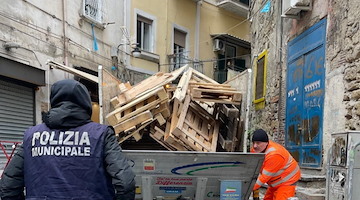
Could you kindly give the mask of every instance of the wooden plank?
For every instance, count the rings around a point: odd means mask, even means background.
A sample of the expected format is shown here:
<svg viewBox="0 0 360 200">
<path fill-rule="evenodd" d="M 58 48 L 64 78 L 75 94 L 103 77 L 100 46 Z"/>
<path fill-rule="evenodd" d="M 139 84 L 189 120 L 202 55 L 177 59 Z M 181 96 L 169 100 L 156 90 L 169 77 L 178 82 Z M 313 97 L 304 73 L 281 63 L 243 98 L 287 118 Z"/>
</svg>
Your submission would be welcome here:
<svg viewBox="0 0 360 200">
<path fill-rule="evenodd" d="M 238 117 L 239 113 L 239 109 L 237 108 L 233 105 L 229 105 L 221 104 L 223 105 L 219 105 L 219 111 L 225 114 L 225 116 L 231 119 L 236 118 L 234 117 Z"/>
<path fill-rule="evenodd" d="M 161 113 L 162 114 L 164 118 L 166 118 L 170 117 L 170 111 L 169 104 L 166 100 L 165 102 L 158 105 L 153 109 L 151 111 L 153 115 L 155 115 L 159 113 Z"/>
<path fill-rule="evenodd" d="M 186 108 L 186 110 L 180 113 L 180 114 L 176 127 L 180 129 L 181 130 L 182 128 L 182 124 L 183 126 L 184 122 L 187 112 L 188 106 L 189 108 L 190 100 L 191 102 L 190 96 L 187 95 L 184 101 L 183 108 Z"/>
<path fill-rule="evenodd" d="M 211 89 L 197 88 L 193 88 L 191 92 L 191 93 L 194 97 L 209 96 L 227 96 L 234 97 L 232 96 L 236 95 L 241 97 L 241 92 L 239 92 L 232 90 L 215 90 Z"/>
<path fill-rule="evenodd" d="M 217 143 L 218 139 L 219 131 L 219 123 L 215 121 L 215 123 L 212 137 L 211 146 L 211 150 L 209 151 L 213 152 L 216 152 Z"/>
<path fill-rule="evenodd" d="M 198 129 L 195 124 L 190 122 L 191 121 L 185 120 L 185 123 L 190 127 L 191 127 L 192 130 L 196 133 L 200 135 L 205 139 L 208 141 L 210 141 L 210 139 L 206 131 L 205 134 L 203 131 Z M 206 124 L 208 123 L 204 123 L 202 124 Z M 207 129 L 206 129 L 207 131 L 209 130 Z"/>
<path fill-rule="evenodd" d="M 189 82 L 189 86 L 193 87 L 197 87 L 201 86 L 215 88 L 231 88 L 231 85 L 227 84 L 213 83 L 196 82 L 191 81 Z"/>
<path fill-rule="evenodd" d="M 136 134 L 143 129 L 153 121 L 150 121 L 142 125 L 134 131 L 130 133 L 124 137 L 120 138 L 119 143 L 121 143 L 125 141 L 127 139 L 131 137 L 135 134 Z"/>
<path fill-rule="evenodd" d="M 121 122 L 146 110 L 148 110 L 154 107 L 163 101 L 168 100 L 167 97 L 166 91 L 162 88 L 158 88 L 158 89 L 146 95 L 136 99 L 133 101 L 123 106 L 116 109 L 107 115 L 106 118 L 110 125 L 114 125 Z M 132 107 L 148 99 L 154 95 L 155 95 L 159 97 L 158 99 L 152 102 L 151 102 L 144 106 L 134 111 L 131 110 Z M 128 112 L 131 111 L 133 112 Z"/>
<path fill-rule="evenodd" d="M 168 150 L 171 151 L 176 151 L 177 149 L 171 146 L 160 139 L 156 138 L 153 134 L 150 134 L 150 138 L 151 137 L 157 142 Z"/>
<path fill-rule="evenodd" d="M 118 124 L 114 126 L 115 132 L 119 133 L 130 128 L 139 124 L 143 123 L 144 121 L 153 120 L 153 116 L 151 112 L 149 111 L 145 111 L 124 121 L 123 122 Z"/>
<path fill-rule="evenodd" d="M 209 120 L 213 121 L 216 119 L 213 116 L 208 113 L 205 109 L 195 102 L 192 101 L 190 104 L 191 109 L 195 110 L 196 113 L 200 115 L 205 119 L 203 120 Z"/>
<path fill-rule="evenodd" d="M 241 103 L 241 101 L 233 101 L 225 99 L 220 100 L 216 99 L 206 98 L 197 98 L 193 97 L 192 99 L 193 101 L 208 102 L 221 103 L 225 104 L 229 104 L 240 105 Z"/>
<path fill-rule="evenodd" d="M 166 121 L 162 115 L 163 114 L 159 113 L 157 114 L 156 114 L 154 118 L 157 120 L 160 126 L 166 123 Z"/>
<path fill-rule="evenodd" d="M 182 107 L 182 103 L 177 99 L 174 99 L 173 102 L 173 108 L 171 120 L 170 123 L 171 121 L 169 128 L 169 133 L 171 133 L 175 128 L 178 122 L 179 116 L 178 118 L 178 113 L 182 110 L 181 107 Z"/>
<path fill-rule="evenodd" d="M 193 134 L 187 130 L 181 129 L 183 130 L 181 130 L 177 128 L 173 131 L 178 135 L 179 135 L 180 138 L 184 138 L 184 136 L 182 135 L 184 134 L 196 142 L 197 143 L 199 144 L 204 148 L 209 151 L 211 151 L 211 147 L 209 142 L 203 142 L 197 138 L 196 138 L 194 134 Z M 191 144 L 193 147 L 193 144 L 188 142 L 188 141 L 181 140 L 184 142 L 188 144 Z M 197 147 L 197 149 L 201 149 L 199 148 Z M 182 132 L 183 134 L 181 134 Z"/>
<path fill-rule="evenodd" d="M 218 143 L 220 144 L 222 148 L 228 152 L 232 152 L 231 151 L 232 142 L 229 140 L 225 140 L 221 134 L 219 134 L 218 139 Z"/>
<path fill-rule="evenodd" d="M 184 73 L 181 78 L 178 84 L 174 93 L 173 98 L 177 98 L 180 102 L 183 102 L 185 98 L 188 88 L 190 79 L 192 75 L 192 69 L 190 69 Z"/>
<path fill-rule="evenodd" d="M 219 83 L 214 80 L 199 72 L 195 70 L 193 70 L 193 76 L 196 76 L 203 80 L 203 82 L 214 83 L 214 84 L 218 84 Z"/>
<path fill-rule="evenodd" d="M 198 146 L 195 145 L 195 142 L 191 141 L 187 138 L 186 137 L 183 133 L 182 135 L 182 131 L 177 128 L 172 132 L 176 132 L 174 133 L 179 135 L 179 139 L 187 145 L 193 150 L 198 151 L 203 151 L 203 149 L 198 147 Z"/>
<path fill-rule="evenodd" d="M 154 131 L 153 136 L 158 140 L 160 140 L 164 137 L 165 133 L 165 132 L 160 129 L 160 128 L 156 126 L 154 127 L 155 133 Z"/>
<path fill-rule="evenodd" d="M 156 89 L 160 87 L 162 87 L 176 79 L 179 75 L 183 73 L 183 71 L 187 69 L 189 65 L 186 65 L 170 73 L 166 73 L 160 72 L 144 80 L 137 84 L 129 90 L 124 93 L 125 96 L 126 94 L 129 98 L 126 100 L 129 101 L 139 96 L 145 95 L 147 93 L 152 91 L 150 90 Z"/>
<path fill-rule="evenodd" d="M 138 141 L 143 137 L 141 136 L 143 135 L 138 132 L 133 132 L 135 133 L 131 136 L 136 140 L 134 141 Z"/>
</svg>

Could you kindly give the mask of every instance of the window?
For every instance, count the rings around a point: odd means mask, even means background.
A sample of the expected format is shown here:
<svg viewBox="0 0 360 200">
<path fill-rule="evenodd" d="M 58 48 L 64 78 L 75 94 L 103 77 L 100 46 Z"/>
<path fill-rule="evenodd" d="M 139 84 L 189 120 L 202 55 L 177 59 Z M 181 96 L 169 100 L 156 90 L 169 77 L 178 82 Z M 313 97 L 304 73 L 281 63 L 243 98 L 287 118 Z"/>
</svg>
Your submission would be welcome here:
<svg viewBox="0 0 360 200">
<path fill-rule="evenodd" d="M 151 52 L 152 50 L 152 29 L 153 21 L 149 19 L 139 15 L 137 15 L 137 41 L 138 47 L 142 49 L 143 50 Z"/>
<path fill-rule="evenodd" d="M 248 0 L 237 0 L 237 1 L 246 5 L 249 6 L 250 1 Z"/>
<path fill-rule="evenodd" d="M 260 109 L 264 108 L 265 104 L 266 81 L 266 75 L 267 57 L 267 50 L 265 51 L 259 55 L 256 64 L 255 80 L 254 95 L 254 99 L 255 107 L 256 109 Z"/>
<path fill-rule="evenodd" d="M 174 60 L 174 69 L 177 69 L 181 67 L 186 64 L 185 56 L 186 34 L 186 32 L 184 32 L 178 29 L 174 29 L 174 47 L 173 45 L 174 51 L 173 50 Z"/>
<path fill-rule="evenodd" d="M 103 19 L 102 10 L 102 0 L 83 0 L 83 16 L 87 19 L 91 21 L 93 21 L 97 23 L 102 23 L 102 17 Z"/>
</svg>

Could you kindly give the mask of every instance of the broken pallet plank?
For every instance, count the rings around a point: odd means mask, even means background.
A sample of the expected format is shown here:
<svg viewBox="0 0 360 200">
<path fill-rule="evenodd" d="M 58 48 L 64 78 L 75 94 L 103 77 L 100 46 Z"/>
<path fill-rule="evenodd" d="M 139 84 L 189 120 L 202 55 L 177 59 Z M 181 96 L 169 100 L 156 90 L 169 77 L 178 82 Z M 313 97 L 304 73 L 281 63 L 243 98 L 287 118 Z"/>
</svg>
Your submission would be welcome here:
<svg viewBox="0 0 360 200">
<path fill-rule="evenodd" d="M 168 100 L 168 97 L 166 92 L 163 87 L 161 87 L 156 90 L 155 90 L 148 94 L 140 97 L 123 106 L 116 109 L 107 115 L 106 118 L 110 125 L 114 125 L 113 126 L 142 112 L 153 108 L 162 103 Z M 155 100 L 148 102 L 148 100 L 153 99 L 154 95 L 156 100 Z"/>
<path fill-rule="evenodd" d="M 144 112 L 143 112 L 126 120 L 121 123 L 118 124 L 114 126 L 115 132 L 118 133 L 119 133 L 137 125 L 147 121 L 149 120 L 153 120 L 153 116 L 151 112 L 149 110 Z"/>
</svg>

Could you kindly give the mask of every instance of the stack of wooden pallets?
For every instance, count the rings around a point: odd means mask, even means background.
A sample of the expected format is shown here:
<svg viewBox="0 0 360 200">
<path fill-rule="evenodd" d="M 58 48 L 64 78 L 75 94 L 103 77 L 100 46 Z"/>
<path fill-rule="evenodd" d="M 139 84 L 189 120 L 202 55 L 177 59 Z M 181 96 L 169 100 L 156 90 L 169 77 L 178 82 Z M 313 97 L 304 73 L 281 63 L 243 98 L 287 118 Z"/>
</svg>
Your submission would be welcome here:
<svg viewBox="0 0 360 200">
<path fill-rule="evenodd" d="M 158 73 L 139 83 L 133 87 L 128 84 L 119 84 L 120 94 L 111 100 L 114 110 L 106 116 L 108 123 L 114 127 L 115 131 L 119 138 L 120 143 L 132 137 L 137 141 L 141 139 L 145 127 L 148 127 L 149 133 L 152 138 L 167 149 L 173 151 L 196 151 L 213 152 L 217 150 L 220 120 L 218 118 L 219 109 L 215 109 L 215 105 L 226 104 L 241 104 L 241 94 L 233 88 L 225 84 L 220 84 L 191 68 L 185 66 L 171 73 Z"/>
</svg>

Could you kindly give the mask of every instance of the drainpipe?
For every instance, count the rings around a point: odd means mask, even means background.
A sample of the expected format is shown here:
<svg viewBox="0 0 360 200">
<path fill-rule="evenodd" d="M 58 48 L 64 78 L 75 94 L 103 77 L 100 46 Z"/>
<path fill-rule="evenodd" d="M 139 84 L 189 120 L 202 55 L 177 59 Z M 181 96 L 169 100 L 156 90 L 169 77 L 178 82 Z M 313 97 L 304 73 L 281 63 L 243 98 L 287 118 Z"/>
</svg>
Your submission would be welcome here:
<svg viewBox="0 0 360 200">
<path fill-rule="evenodd" d="M 131 19 L 130 14 L 131 14 L 130 10 L 131 4 L 130 0 L 124 0 L 123 11 L 124 15 L 123 16 L 123 25 L 126 29 L 131 39 L 130 21 L 129 20 Z M 123 57 L 123 58 L 125 57 L 124 67 L 126 72 L 128 66 L 130 66 L 130 55 L 124 52 L 129 52 L 129 47 L 133 44 L 126 45 L 126 44 L 132 42 L 127 40 L 129 39 L 125 36 L 127 35 L 123 35 L 123 40 L 119 42 L 122 43 L 126 43 L 125 45 L 121 45 L 124 51 L 123 53 L 122 51 Z M 137 20 L 136 17 L 135 20 Z"/>
<path fill-rule="evenodd" d="M 62 6 L 63 22 L 63 50 L 64 48 L 63 53 L 63 57 L 64 65 L 67 66 L 68 66 L 68 60 L 67 53 L 68 47 L 67 48 L 68 43 L 67 45 L 66 28 L 66 20 L 67 22 L 66 15 L 67 15 L 66 10 L 66 0 L 62 0 Z"/>
<path fill-rule="evenodd" d="M 200 30 L 200 26 L 201 10 L 202 0 L 201 0 L 197 2 L 196 9 L 196 13 L 195 30 L 195 34 L 194 51 L 194 57 L 195 61 L 198 61 L 199 59 L 199 40 Z"/>
</svg>

